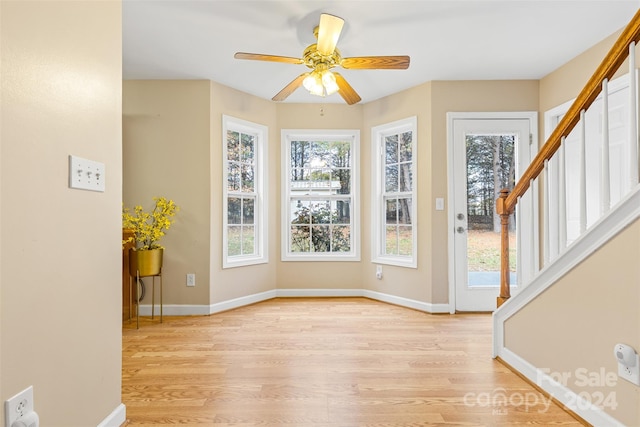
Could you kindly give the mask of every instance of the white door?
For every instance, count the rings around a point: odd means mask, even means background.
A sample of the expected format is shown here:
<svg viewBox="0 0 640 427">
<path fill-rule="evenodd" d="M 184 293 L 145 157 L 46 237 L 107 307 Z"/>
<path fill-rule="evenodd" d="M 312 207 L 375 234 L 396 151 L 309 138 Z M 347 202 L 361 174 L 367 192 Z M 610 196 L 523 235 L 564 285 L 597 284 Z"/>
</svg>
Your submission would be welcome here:
<svg viewBox="0 0 640 427">
<path fill-rule="evenodd" d="M 537 150 L 534 137 L 536 125 L 536 113 L 477 114 L 449 113 L 449 164 L 452 171 L 449 200 L 450 249 L 450 280 L 455 311 L 493 311 L 496 307 L 496 299 L 499 294 L 500 276 L 500 236 L 499 217 L 495 212 L 495 198 L 501 188 L 511 188 L 528 165 Z M 529 224 L 526 230 L 516 230 L 515 215 L 512 219 L 513 228 L 510 233 L 511 294 L 516 294 L 519 289 L 520 275 L 531 276 L 536 258 L 537 249 L 530 244 L 537 229 L 535 197 L 528 194 L 518 204 L 520 223 Z M 516 275 L 516 262 L 521 258 L 535 260 L 518 266 Z"/>
</svg>

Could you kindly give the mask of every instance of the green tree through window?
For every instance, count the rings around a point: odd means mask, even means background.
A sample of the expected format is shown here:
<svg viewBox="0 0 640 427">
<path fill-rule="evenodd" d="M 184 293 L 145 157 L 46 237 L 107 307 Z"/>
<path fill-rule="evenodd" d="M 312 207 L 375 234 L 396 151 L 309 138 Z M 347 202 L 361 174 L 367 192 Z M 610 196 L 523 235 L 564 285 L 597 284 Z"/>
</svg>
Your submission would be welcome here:
<svg viewBox="0 0 640 427">
<path fill-rule="evenodd" d="M 351 257 L 356 252 L 353 213 L 355 196 L 354 191 L 354 137 L 342 138 L 338 137 L 322 138 L 317 135 L 294 136 L 285 141 L 287 153 L 287 170 L 286 174 L 289 178 L 287 189 L 288 194 L 287 219 L 287 252 L 294 260 L 306 256 L 320 256 Z"/>
<path fill-rule="evenodd" d="M 226 177 L 223 183 L 225 216 L 223 228 L 224 244 L 224 266 L 228 267 L 267 262 L 266 246 L 267 234 L 265 230 L 266 212 L 264 208 L 265 193 L 264 188 L 265 167 L 263 163 L 262 148 L 265 143 L 267 132 L 266 127 L 226 116 L 223 116 L 223 165 Z"/>
<path fill-rule="evenodd" d="M 373 239 L 373 261 L 377 263 L 411 267 L 417 267 L 417 256 L 416 199 L 417 195 L 416 184 L 416 135 L 417 119 L 412 117 L 372 128 L 372 164 L 374 175 L 373 190 L 374 192 L 372 218 L 374 234 Z"/>
</svg>

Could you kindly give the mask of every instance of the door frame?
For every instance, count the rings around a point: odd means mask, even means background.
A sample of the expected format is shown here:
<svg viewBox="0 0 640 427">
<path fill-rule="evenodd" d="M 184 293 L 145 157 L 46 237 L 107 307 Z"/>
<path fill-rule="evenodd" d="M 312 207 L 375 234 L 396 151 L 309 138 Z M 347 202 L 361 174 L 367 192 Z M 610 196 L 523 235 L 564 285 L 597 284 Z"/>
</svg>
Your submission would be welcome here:
<svg viewBox="0 0 640 427">
<path fill-rule="evenodd" d="M 451 315 L 456 312 L 455 263 L 454 242 L 455 232 L 454 191 L 454 157 L 453 153 L 454 143 L 454 120 L 499 120 L 518 119 L 529 120 L 531 124 L 530 129 L 531 134 L 530 145 L 530 157 L 534 158 L 538 151 L 538 111 L 519 111 L 517 112 L 446 112 L 447 130 L 447 211 L 448 271 L 449 305 Z M 534 221 L 534 236 L 538 233 L 539 216 L 537 198 L 537 184 L 534 182 L 534 195 L 533 199 L 535 216 Z M 538 246 L 538 239 L 534 239 L 534 253 L 537 263 Z"/>
</svg>

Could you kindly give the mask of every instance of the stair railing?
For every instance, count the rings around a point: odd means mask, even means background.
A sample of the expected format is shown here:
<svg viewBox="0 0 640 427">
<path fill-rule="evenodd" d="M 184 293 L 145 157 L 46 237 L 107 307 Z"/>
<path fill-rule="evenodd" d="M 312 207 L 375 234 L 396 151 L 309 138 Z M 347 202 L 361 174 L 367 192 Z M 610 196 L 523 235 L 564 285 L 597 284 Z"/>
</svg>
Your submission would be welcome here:
<svg viewBox="0 0 640 427">
<path fill-rule="evenodd" d="M 640 167 L 638 156 L 638 124 L 635 53 L 637 44 L 640 39 L 640 10 L 638 10 L 587 83 L 516 184 L 511 192 L 506 189 L 501 190 L 500 195 L 496 202 L 496 212 L 501 216 L 501 245 L 500 294 L 497 299 L 498 308 L 510 298 L 509 243 L 509 219 L 520 199 L 548 167 L 548 163 L 559 150 L 560 169 L 559 194 L 560 201 L 559 211 L 562 218 L 559 224 L 559 240 L 566 245 L 566 178 L 564 174 L 564 140 L 580 123 L 582 128 L 581 134 L 580 199 L 580 231 L 584 232 L 586 228 L 586 192 L 584 188 L 586 177 L 584 131 L 585 113 L 602 92 L 603 100 L 603 142 L 601 177 L 601 187 L 603 191 L 601 197 L 602 209 L 605 213 L 610 207 L 608 132 L 608 83 L 629 57 L 630 128 L 629 133 L 630 188 L 637 186 Z M 549 177 L 546 171 L 544 175 L 546 186 L 544 193 L 545 235 L 545 249 L 548 253 L 548 235 Z"/>
</svg>

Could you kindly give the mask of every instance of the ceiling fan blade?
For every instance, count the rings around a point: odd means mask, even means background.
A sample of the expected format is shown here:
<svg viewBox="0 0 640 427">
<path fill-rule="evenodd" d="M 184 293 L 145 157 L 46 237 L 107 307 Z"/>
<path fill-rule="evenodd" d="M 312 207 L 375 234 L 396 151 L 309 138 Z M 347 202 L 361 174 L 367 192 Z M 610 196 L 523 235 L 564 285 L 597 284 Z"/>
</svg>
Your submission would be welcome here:
<svg viewBox="0 0 640 427">
<path fill-rule="evenodd" d="M 283 101 L 290 95 L 298 88 L 302 85 L 303 81 L 311 72 L 307 72 L 302 74 L 297 77 L 286 86 L 277 94 L 271 99 L 274 101 Z"/>
<path fill-rule="evenodd" d="M 340 64 L 344 69 L 408 69 L 410 62 L 410 57 L 405 55 L 401 56 L 375 56 L 357 57 L 343 58 Z"/>
<path fill-rule="evenodd" d="M 337 72 L 332 72 L 335 76 L 337 84 L 339 88 L 338 92 L 347 103 L 347 104 L 352 105 L 360 101 L 361 98 L 345 79 Z"/>
<path fill-rule="evenodd" d="M 297 64 L 303 64 L 304 62 L 302 59 L 298 58 L 281 56 L 273 55 L 260 54 L 252 53 L 238 52 L 233 57 L 237 59 L 256 60 L 265 61 L 286 63 Z"/>
<path fill-rule="evenodd" d="M 317 38 L 317 49 L 320 54 L 327 56 L 331 55 L 334 51 L 344 24 L 344 20 L 336 16 L 328 14 L 321 14 Z"/>
</svg>

